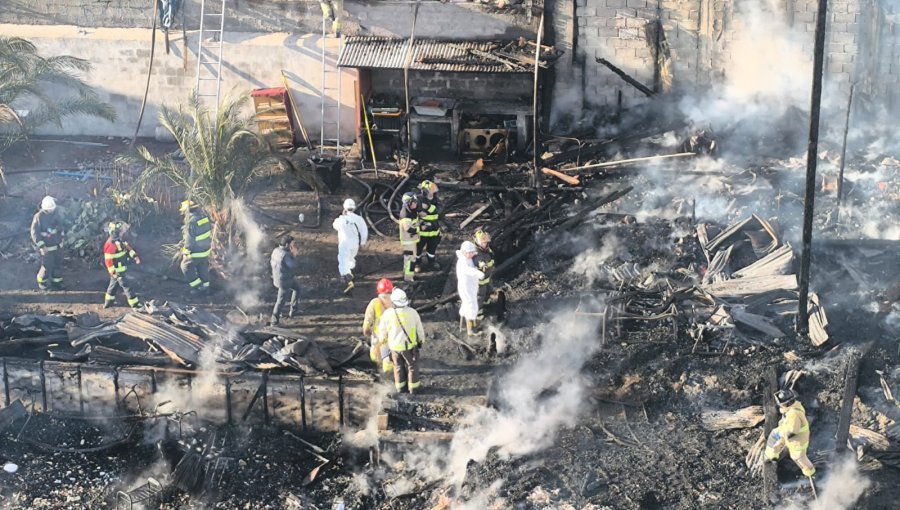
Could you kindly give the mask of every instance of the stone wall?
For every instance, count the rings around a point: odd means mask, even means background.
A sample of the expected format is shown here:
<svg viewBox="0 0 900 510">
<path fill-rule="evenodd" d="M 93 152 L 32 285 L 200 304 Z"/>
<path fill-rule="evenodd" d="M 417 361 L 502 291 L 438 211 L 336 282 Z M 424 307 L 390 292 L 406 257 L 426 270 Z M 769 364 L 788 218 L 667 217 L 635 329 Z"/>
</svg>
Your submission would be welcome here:
<svg viewBox="0 0 900 510">
<path fill-rule="evenodd" d="M 811 66 L 817 4 L 815 0 L 656 0 L 576 0 L 574 23 L 575 59 L 584 63 L 581 90 L 585 105 L 607 107 L 615 104 L 620 90 L 626 107 L 645 101 L 646 97 L 596 61 L 597 57 L 605 58 L 650 88 L 662 88 L 657 63 L 656 23 L 662 24 L 662 56 L 670 55 L 672 87 L 691 90 L 735 77 L 747 57 L 746 37 L 754 27 L 748 27 L 748 11 L 755 11 L 755 18 L 767 25 L 768 34 L 755 39 L 761 47 L 780 42 L 802 54 L 802 61 L 785 61 L 783 65 Z M 889 20 L 900 14 L 897 1 L 892 0 L 831 0 L 829 4 L 826 46 L 826 79 L 846 92 L 851 82 L 867 82 L 867 89 L 891 104 L 896 103 L 900 74 L 898 70 L 897 29 Z M 860 62 L 865 61 L 866 72 L 860 71 Z"/>
<path fill-rule="evenodd" d="M 149 0 L 1 0 L 0 5 L 0 34 L 31 39 L 43 55 L 67 54 L 90 60 L 95 70 L 86 78 L 103 100 L 111 102 L 120 119 L 114 124 L 89 118 L 68 118 L 63 127 L 43 126 L 39 134 L 130 136 L 137 121 L 150 54 L 152 12 Z M 228 0 L 221 91 L 247 91 L 258 88 L 282 86 L 280 70 L 285 69 L 301 111 L 301 117 L 311 136 L 318 140 L 322 122 L 319 90 L 322 82 L 321 47 L 322 15 L 318 0 Z M 499 10 L 462 0 L 422 0 L 416 22 L 416 37 L 458 39 L 507 39 L 523 35 L 533 38 L 538 20 L 527 16 L 521 8 Z M 147 111 L 140 135 L 153 137 L 159 105 L 182 102 L 197 82 L 197 46 L 200 0 L 185 0 L 187 35 L 187 63 L 182 59 L 184 53 L 180 18 L 170 36 L 172 53 L 166 56 L 162 43 L 162 37 L 158 37 Z M 337 1 L 345 33 L 408 36 L 413 24 L 413 2 Z M 437 78 L 425 75 L 416 78 L 414 86 L 431 95 L 446 95 L 441 85 L 471 94 L 493 96 L 494 90 L 478 86 L 479 76 Z M 356 119 L 355 70 L 345 69 L 341 75 L 341 139 L 346 142 L 354 139 Z M 337 53 L 337 39 L 328 37 L 329 53 L 325 65 L 333 67 Z M 514 85 L 510 90 L 503 89 L 499 97 L 519 94 L 522 88 Z M 206 6 L 219 8 L 213 0 Z M 334 109 L 326 111 L 326 117 L 334 114 Z"/>
<path fill-rule="evenodd" d="M 136 124 L 144 89 L 150 53 L 150 31 L 143 29 L 81 29 L 70 26 L 43 27 L 24 25 L 0 25 L 0 34 L 27 38 L 35 43 L 43 55 L 70 54 L 89 60 L 94 68 L 85 81 L 94 87 L 100 98 L 112 104 L 119 116 L 116 124 L 85 117 L 68 118 L 62 128 L 47 124 L 38 131 L 43 134 L 130 136 Z M 226 35 L 222 73 L 222 95 L 232 92 L 245 94 L 254 88 L 282 87 L 281 69 L 287 74 L 305 126 L 316 140 L 319 136 L 321 112 L 320 90 L 322 77 L 321 54 L 322 38 L 316 35 L 266 34 L 235 33 Z M 183 45 L 180 36 L 172 38 L 171 55 L 165 55 L 162 41 L 158 38 L 147 108 L 141 130 L 141 136 L 154 136 L 158 107 L 163 104 L 175 105 L 184 100 L 195 86 L 197 73 L 197 33 L 189 33 L 187 63 L 183 59 Z M 346 69 L 342 71 L 341 96 L 341 124 L 342 139 L 347 141 L 355 139 L 355 70 Z M 333 67 L 337 48 L 335 38 L 328 38 L 329 52 L 326 64 Z"/>
</svg>

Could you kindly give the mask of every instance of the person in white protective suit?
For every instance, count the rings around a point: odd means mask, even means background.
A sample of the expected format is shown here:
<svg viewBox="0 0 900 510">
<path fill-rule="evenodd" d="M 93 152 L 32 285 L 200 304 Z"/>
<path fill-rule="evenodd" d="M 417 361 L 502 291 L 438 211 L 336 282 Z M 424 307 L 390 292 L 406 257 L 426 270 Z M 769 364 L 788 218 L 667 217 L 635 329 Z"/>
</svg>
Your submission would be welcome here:
<svg viewBox="0 0 900 510">
<path fill-rule="evenodd" d="M 352 272 L 356 265 L 356 257 L 359 249 L 367 243 L 368 237 L 368 228 L 363 218 L 355 213 L 356 204 L 354 200 L 348 198 L 343 203 L 343 213 L 333 221 L 333 228 L 338 232 L 338 269 L 342 280 L 346 286 L 344 292 L 348 292 L 354 288 L 353 276 Z"/>
<path fill-rule="evenodd" d="M 460 317 L 460 329 L 465 325 L 468 336 L 475 335 L 477 331 L 477 321 L 479 304 L 478 299 L 478 293 L 479 281 L 484 277 L 484 273 L 475 267 L 473 260 L 477 253 L 477 247 L 471 242 L 466 240 L 456 252 L 457 257 L 456 270 L 458 293 L 461 301 L 459 313 Z"/>
</svg>

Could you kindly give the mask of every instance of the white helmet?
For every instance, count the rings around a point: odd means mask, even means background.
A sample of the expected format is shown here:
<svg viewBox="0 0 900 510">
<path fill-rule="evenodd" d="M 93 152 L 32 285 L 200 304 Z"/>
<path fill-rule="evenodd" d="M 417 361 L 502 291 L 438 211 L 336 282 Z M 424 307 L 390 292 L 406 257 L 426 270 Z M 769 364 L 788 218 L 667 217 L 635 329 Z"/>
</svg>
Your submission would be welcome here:
<svg viewBox="0 0 900 510">
<path fill-rule="evenodd" d="M 347 211 L 351 211 L 355 210 L 356 206 L 355 202 L 353 199 L 349 198 L 343 202 L 343 209 Z"/>
<path fill-rule="evenodd" d="M 409 303 L 407 295 L 403 290 L 399 288 L 395 288 L 390 295 L 391 302 L 398 307 L 406 307 Z"/>
<path fill-rule="evenodd" d="M 461 246 L 460 250 L 464 253 L 474 253 L 478 252 L 476 247 L 472 242 L 468 241 L 464 241 Z"/>
<path fill-rule="evenodd" d="M 55 199 L 51 196 L 45 196 L 41 202 L 41 210 L 46 212 L 51 213 L 55 210 L 57 205 Z"/>
</svg>

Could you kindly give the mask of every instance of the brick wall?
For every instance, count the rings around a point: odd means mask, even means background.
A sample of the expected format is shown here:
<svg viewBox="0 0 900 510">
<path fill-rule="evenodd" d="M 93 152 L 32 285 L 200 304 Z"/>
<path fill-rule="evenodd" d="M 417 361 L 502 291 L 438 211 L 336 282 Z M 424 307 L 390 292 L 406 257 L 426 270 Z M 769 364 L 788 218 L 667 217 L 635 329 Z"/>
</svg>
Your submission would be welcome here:
<svg viewBox="0 0 900 510">
<path fill-rule="evenodd" d="M 746 39 L 740 42 L 747 8 L 766 11 L 773 27 L 784 26 L 775 35 L 803 51 L 793 51 L 797 71 L 811 64 L 818 0 L 779 0 L 775 2 L 746 0 L 576 0 L 576 52 L 584 64 L 583 92 L 585 105 L 611 108 L 621 90 L 626 107 L 646 101 L 645 96 L 594 60 L 597 56 L 605 58 L 649 87 L 653 88 L 656 71 L 653 23 L 660 20 L 670 52 L 674 88 L 693 89 L 732 78 L 741 71 L 738 50 L 746 51 Z M 872 94 L 878 95 L 889 104 L 896 104 L 900 80 L 897 27 L 885 19 L 900 10 L 895 0 L 831 0 L 829 4 L 826 55 L 826 81 L 846 91 L 852 81 L 863 83 Z M 772 44 L 771 40 L 761 36 L 759 44 Z"/>
<path fill-rule="evenodd" d="M 506 101 L 523 101 L 530 105 L 533 88 L 533 75 L 520 73 L 488 74 L 476 73 L 411 71 L 409 78 L 410 95 L 445 97 L 460 99 Z M 403 71 L 399 70 L 377 70 L 372 72 L 372 86 L 374 91 L 380 93 L 392 93 L 402 97 L 404 93 Z"/>
</svg>

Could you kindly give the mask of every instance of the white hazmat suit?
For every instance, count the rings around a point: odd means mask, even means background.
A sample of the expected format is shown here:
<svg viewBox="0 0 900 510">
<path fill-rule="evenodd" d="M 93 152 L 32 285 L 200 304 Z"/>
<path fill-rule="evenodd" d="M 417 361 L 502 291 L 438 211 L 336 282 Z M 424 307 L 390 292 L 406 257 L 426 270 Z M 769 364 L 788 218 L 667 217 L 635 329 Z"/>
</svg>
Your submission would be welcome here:
<svg viewBox="0 0 900 510">
<path fill-rule="evenodd" d="M 479 280 L 484 278 L 484 273 L 476 268 L 473 261 L 465 255 L 462 250 L 456 250 L 457 257 L 456 270 L 458 292 L 461 302 L 459 313 L 461 317 L 468 321 L 476 321 L 478 314 L 478 292 Z"/>
<path fill-rule="evenodd" d="M 352 272 L 356 265 L 355 259 L 361 246 L 365 245 L 368 239 L 368 228 L 363 218 L 351 211 L 345 210 L 342 215 L 335 219 L 333 223 L 333 228 L 338 232 L 338 269 L 341 276 L 352 276 Z"/>
</svg>

